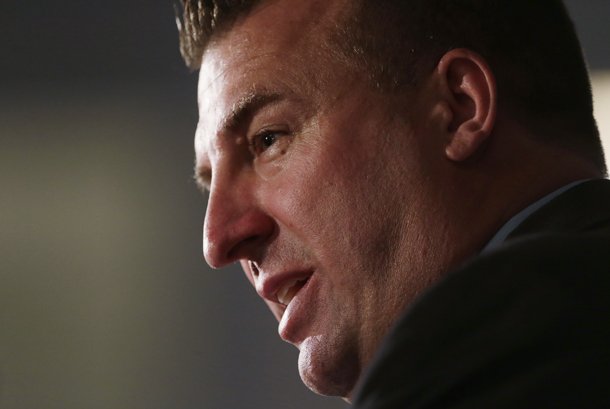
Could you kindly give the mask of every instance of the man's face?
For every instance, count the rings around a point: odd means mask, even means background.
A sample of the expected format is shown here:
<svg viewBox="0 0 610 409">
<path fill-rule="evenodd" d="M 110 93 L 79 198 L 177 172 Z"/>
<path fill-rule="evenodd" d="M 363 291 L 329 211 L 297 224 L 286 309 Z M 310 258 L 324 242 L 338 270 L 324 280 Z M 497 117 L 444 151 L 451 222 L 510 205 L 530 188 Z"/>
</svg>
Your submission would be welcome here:
<svg viewBox="0 0 610 409">
<path fill-rule="evenodd" d="M 203 58 L 199 86 L 200 121 L 195 142 L 198 173 L 210 190 L 204 229 L 204 252 L 208 263 L 216 268 L 239 260 L 260 296 L 265 298 L 279 320 L 279 335 L 299 349 L 299 371 L 306 385 L 320 393 L 348 397 L 383 336 L 408 302 L 434 279 L 439 269 L 429 261 L 434 232 L 426 227 L 435 215 L 434 201 L 426 183 L 432 173 L 432 141 L 414 136 L 423 132 L 414 118 L 419 114 L 372 88 L 360 73 L 333 57 L 326 40 L 345 0 L 319 1 L 279 0 L 266 2 L 210 45 Z"/>
</svg>

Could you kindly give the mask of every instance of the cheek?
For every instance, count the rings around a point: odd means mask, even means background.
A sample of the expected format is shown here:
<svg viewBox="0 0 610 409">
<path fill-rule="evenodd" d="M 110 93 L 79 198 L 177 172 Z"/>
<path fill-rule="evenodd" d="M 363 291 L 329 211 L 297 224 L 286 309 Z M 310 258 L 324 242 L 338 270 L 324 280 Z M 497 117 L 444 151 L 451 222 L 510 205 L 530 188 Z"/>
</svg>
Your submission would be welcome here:
<svg viewBox="0 0 610 409">
<path fill-rule="evenodd" d="M 375 183 L 370 182 L 377 177 L 359 163 L 345 158 L 342 153 L 327 151 L 329 155 L 312 155 L 301 161 L 294 160 L 269 187 L 272 191 L 268 197 L 273 197 L 268 203 L 270 212 L 276 220 L 294 236 L 302 246 L 314 253 L 316 258 L 326 264 L 341 264 L 357 262 L 362 255 L 369 250 L 371 242 L 375 242 L 381 226 L 383 222 L 371 197 L 376 190 Z"/>
<path fill-rule="evenodd" d="M 311 230 L 319 229 L 318 223 L 323 217 L 324 200 L 323 183 L 314 168 L 310 168 L 307 164 L 299 163 L 293 163 L 290 167 L 282 170 L 281 175 L 268 186 L 271 191 L 266 197 L 271 198 L 266 205 L 274 218 L 283 226 L 299 236 Z"/>
</svg>

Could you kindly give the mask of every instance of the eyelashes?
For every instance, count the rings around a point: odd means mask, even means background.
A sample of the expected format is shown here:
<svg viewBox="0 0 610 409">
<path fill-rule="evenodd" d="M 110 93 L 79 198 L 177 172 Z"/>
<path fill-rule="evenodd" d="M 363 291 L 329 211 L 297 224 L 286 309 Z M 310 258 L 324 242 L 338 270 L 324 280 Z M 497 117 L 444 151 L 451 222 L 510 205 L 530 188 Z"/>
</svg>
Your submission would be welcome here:
<svg viewBox="0 0 610 409">
<path fill-rule="evenodd" d="M 253 136 L 249 142 L 249 148 L 255 159 L 265 162 L 270 161 L 286 153 L 286 151 L 292 139 L 291 135 L 286 130 L 268 129 L 264 129 Z"/>
<path fill-rule="evenodd" d="M 250 148 L 253 154 L 257 157 L 263 154 L 274 145 L 281 136 L 279 131 L 271 130 L 265 130 L 256 134 L 250 141 Z"/>
</svg>

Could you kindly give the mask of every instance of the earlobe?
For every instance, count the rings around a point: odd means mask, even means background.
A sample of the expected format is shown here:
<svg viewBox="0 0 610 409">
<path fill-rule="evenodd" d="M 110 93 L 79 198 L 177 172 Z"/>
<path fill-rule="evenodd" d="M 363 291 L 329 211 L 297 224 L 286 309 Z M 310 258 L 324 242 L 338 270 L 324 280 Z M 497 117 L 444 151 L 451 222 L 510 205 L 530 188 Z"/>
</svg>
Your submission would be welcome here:
<svg viewBox="0 0 610 409">
<path fill-rule="evenodd" d="M 497 105 L 497 94 L 495 78 L 491 69 L 485 60 L 478 54 L 466 49 L 454 49 L 445 54 L 441 59 L 437 67 L 437 73 L 440 79 L 440 84 L 444 91 L 447 106 L 451 111 L 452 120 L 448 125 L 446 130 L 448 137 L 445 148 L 445 154 L 450 160 L 460 162 L 473 156 L 490 136 L 495 125 Z"/>
</svg>

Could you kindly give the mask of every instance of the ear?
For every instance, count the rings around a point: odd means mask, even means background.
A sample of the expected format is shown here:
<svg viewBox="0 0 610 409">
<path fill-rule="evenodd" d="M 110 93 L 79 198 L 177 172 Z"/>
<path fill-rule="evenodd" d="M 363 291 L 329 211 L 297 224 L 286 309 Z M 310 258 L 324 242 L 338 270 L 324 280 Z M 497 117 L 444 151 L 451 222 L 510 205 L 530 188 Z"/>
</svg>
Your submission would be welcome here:
<svg viewBox="0 0 610 409">
<path fill-rule="evenodd" d="M 441 94 L 445 100 L 445 109 L 451 110 L 446 117 L 451 119 L 446 123 L 449 137 L 445 149 L 446 156 L 451 160 L 459 162 L 470 158 L 482 145 L 490 135 L 495 125 L 497 106 L 497 92 L 495 79 L 492 70 L 484 59 L 475 52 L 465 49 L 455 49 L 446 53 L 441 59 L 437 66 L 436 71 L 441 87 Z"/>
</svg>

